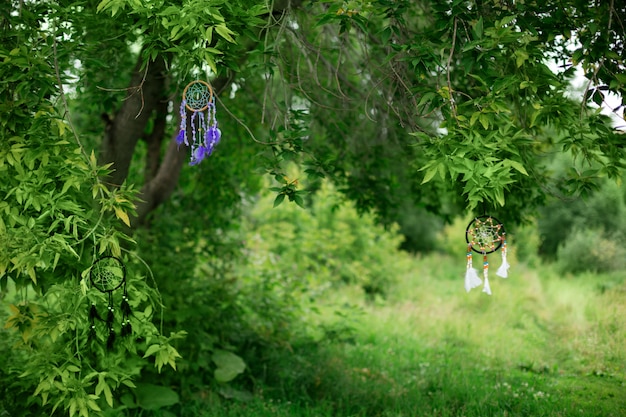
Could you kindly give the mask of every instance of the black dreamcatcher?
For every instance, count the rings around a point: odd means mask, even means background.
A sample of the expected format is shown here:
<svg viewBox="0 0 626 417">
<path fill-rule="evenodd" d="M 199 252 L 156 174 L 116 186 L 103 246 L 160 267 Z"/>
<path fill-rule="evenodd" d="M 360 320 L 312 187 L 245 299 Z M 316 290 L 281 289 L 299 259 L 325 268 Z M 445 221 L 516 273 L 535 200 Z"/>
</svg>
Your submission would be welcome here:
<svg viewBox="0 0 626 417">
<path fill-rule="evenodd" d="M 107 348 L 111 349 L 115 343 L 116 331 L 116 324 L 114 300 L 113 293 L 122 288 L 122 298 L 120 306 L 121 315 L 120 334 L 124 338 L 132 333 L 132 327 L 129 319 L 131 312 L 128 296 L 126 282 L 126 269 L 124 264 L 119 258 L 112 256 L 105 256 L 96 260 L 92 265 L 90 271 L 90 279 L 91 285 L 99 291 L 107 295 L 108 299 L 108 303 L 106 315 L 104 319 L 99 313 L 96 303 L 92 302 L 89 313 L 90 329 L 90 338 L 95 338 L 96 332 L 96 320 L 103 322 L 108 333 L 107 344 Z"/>
<path fill-rule="evenodd" d="M 508 273 L 509 265 L 507 261 L 507 254 L 506 231 L 503 224 L 497 219 L 491 216 L 484 215 L 475 218 L 469 223 L 466 229 L 465 236 L 467 245 L 465 287 L 467 292 L 483 283 L 472 263 L 472 253 L 475 252 L 483 255 L 483 276 L 484 282 L 483 291 L 491 296 L 491 291 L 488 278 L 489 264 L 487 257 L 488 254 L 501 250 L 502 263 L 496 273 L 499 277 L 508 278 Z"/>
</svg>

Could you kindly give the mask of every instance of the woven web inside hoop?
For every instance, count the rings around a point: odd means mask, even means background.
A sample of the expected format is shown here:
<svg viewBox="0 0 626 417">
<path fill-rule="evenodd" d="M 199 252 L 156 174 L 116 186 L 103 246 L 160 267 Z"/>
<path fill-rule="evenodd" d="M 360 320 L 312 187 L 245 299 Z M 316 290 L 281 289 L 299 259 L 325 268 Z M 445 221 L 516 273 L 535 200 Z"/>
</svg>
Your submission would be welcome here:
<svg viewBox="0 0 626 417">
<path fill-rule="evenodd" d="M 212 100 L 213 93 L 209 84 L 200 80 L 189 83 L 183 93 L 183 98 L 186 102 L 186 106 L 188 110 L 196 112 L 206 110 Z"/>
<path fill-rule="evenodd" d="M 90 279 L 95 288 L 102 292 L 112 292 L 121 286 L 125 280 L 126 271 L 123 262 L 117 258 L 110 256 L 106 256 L 96 261 L 92 266 L 90 273 Z"/>
<path fill-rule="evenodd" d="M 466 230 L 466 242 L 471 245 L 472 250 L 479 253 L 484 254 L 492 253 L 501 247 L 504 240 L 505 232 L 504 226 L 496 218 L 489 216 L 479 216 L 471 221 Z"/>
</svg>

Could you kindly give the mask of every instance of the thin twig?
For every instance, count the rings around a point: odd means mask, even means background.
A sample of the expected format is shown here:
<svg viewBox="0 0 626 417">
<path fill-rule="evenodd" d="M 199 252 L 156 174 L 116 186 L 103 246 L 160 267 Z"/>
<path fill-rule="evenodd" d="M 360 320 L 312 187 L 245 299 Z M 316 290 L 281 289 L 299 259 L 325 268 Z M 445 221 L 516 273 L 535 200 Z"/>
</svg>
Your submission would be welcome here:
<svg viewBox="0 0 626 417">
<path fill-rule="evenodd" d="M 266 30 L 264 42 L 264 50 L 268 50 L 270 32 L 269 28 L 275 25 L 278 25 L 278 30 L 276 35 L 274 38 L 275 45 L 277 39 L 281 36 L 286 27 L 287 23 L 286 15 L 288 11 L 288 7 L 282 10 L 280 17 L 274 18 L 273 14 L 269 12 L 268 22 L 264 28 Z M 264 123 L 266 114 L 266 106 L 268 98 L 268 95 L 272 94 L 272 88 L 271 90 L 272 83 L 268 81 L 264 92 L 263 101 L 262 111 L 261 118 L 261 123 Z M 273 25 L 269 22 L 274 19 L 275 23 Z M 269 78 L 273 80 L 273 76 L 271 74 Z M 273 1 L 271 7 L 273 8 Z M 265 63 L 267 64 L 267 60 Z"/>
<path fill-rule="evenodd" d="M 141 97 L 141 106 L 135 118 L 136 119 L 140 116 L 143 110 L 145 103 L 143 91 L 143 86 L 145 82 L 150 62 L 151 61 L 146 61 L 146 66 L 142 80 L 140 84 L 137 88 L 137 89 L 140 93 Z"/>
<path fill-rule="evenodd" d="M 64 117 L 67 121 L 71 131 L 84 157 L 89 161 L 89 157 L 86 152 L 80 140 L 76 130 L 72 122 L 70 114 L 69 107 L 64 90 L 63 85 L 60 74 L 57 51 L 57 45 L 56 34 L 53 38 L 53 45 L 54 63 L 56 79 L 59 87 L 60 97 L 63 104 L 65 113 Z"/>
<path fill-rule="evenodd" d="M 447 62 L 447 81 L 452 112 L 453 112 L 453 116 L 458 124 L 459 122 L 457 118 L 456 106 L 454 100 L 452 87 L 451 82 L 450 72 L 451 64 L 455 48 L 457 28 L 457 19 L 455 16 L 454 21 L 452 39 L 452 43 L 449 56 Z"/>
<path fill-rule="evenodd" d="M 267 145 L 271 145 L 275 143 L 271 142 L 264 142 L 257 139 L 249 127 L 242 121 L 238 118 L 231 112 L 229 110 L 224 104 L 219 97 L 220 96 L 215 96 L 217 100 L 227 113 L 234 119 L 242 126 L 243 126 L 253 140 L 254 141 L 260 144 Z"/>
<path fill-rule="evenodd" d="M 127 100 L 131 97 L 136 93 L 139 92 L 141 96 L 141 106 L 139 111 L 135 117 L 136 120 L 141 114 L 145 105 L 145 102 L 143 92 L 143 86 L 147 77 L 147 74 L 149 66 L 149 62 L 147 62 L 146 67 L 141 82 L 138 86 L 134 86 L 123 88 L 108 88 L 96 86 L 96 88 L 104 91 L 111 92 L 134 91 L 122 100 L 124 101 Z"/>
<path fill-rule="evenodd" d="M 590 89 L 592 81 L 598 84 L 597 75 L 605 60 L 605 57 L 601 57 L 595 68 L 592 76 L 589 80 L 585 88 L 583 95 L 583 100 L 582 100 L 580 113 L 579 116 L 581 122 L 582 120 L 586 101 L 585 99 Z M 607 36 L 609 36 L 611 29 L 613 17 L 614 9 L 614 0 L 612 0 L 609 7 L 610 9 L 607 27 Z M 603 99 L 604 102 L 604 96 Z"/>
<path fill-rule="evenodd" d="M 395 68 L 393 64 L 393 61 L 390 61 L 390 67 L 396 77 L 396 79 L 400 82 L 407 92 L 410 98 L 413 103 L 414 108 L 417 109 L 418 105 L 415 99 L 415 95 L 407 85 L 402 78 L 398 73 Z"/>
</svg>

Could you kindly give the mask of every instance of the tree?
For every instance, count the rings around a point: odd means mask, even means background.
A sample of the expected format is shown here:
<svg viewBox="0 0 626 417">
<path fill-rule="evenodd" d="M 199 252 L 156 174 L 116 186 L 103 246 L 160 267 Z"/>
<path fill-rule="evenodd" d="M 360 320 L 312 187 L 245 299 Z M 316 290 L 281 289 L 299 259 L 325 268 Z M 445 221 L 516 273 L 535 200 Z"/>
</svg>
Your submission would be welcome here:
<svg viewBox="0 0 626 417">
<path fill-rule="evenodd" d="M 146 273 L 137 254 L 147 250 L 152 241 L 141 234 L 155 220 L 178 230 L 182 223 L 194 231 L 216 229 L 231 221 L 243 194 L 253 194 L 260 182 L 251 172 L 269 173 L 275 181 L 276 205 L 286 199 L 305 206 L 302 182 L 286 176 L 286 162 L 295 161 L 303 166 L 313 192 L 320 177 L 329 177 L 363 210 L 374 209 L 383 221 L 403 221 L 405 208 L 416 206 L 448 217 L 465 210 L 502 212 L 501 219 L 518 219 L 531 212 L 550 194 L 581 194 L 594 187 L 598 176 L 619 176 L 623 167 L 623 137 L 598 110 L 610 91 L 624 97 L 626 80 L 624 73 L 626 7 L 613 0 L 544 2 L 363 0 L 311 2 L 287 0 L 264 4 L 252 1 L 196 0 L 62 0 L 41 2 L 9 1 L 0 6 L 1 67 L 0 168 L 3 200 L 0 204 L 0 286 L 4 295 L 11 279 L 18 289 L 34 288 L 37 297 L 23 295 L 8 323 L 21 331 L 22 344 L 39 355 L 25 384 L 55 407 L 82 414 L 112 402 L 110 390 L 128 382 L 146 363 L 120 360 L 115 378 L 103 375 L 104 351 L 91 358 L 70 348 L 88 332 L 87 308 L 69 325 L 74 333 L 55 338 L 59 323 L 48 320 L 84 304 L 87 296 L 78 290 L 96 255 L 113 254 L 134 265 L 131 293 L 135 308 L 141 307 L 146 315 L 136 331 L 143 344 L 128 343 L 125 349 L 156 358 L 157 365 L 174 364 L 178 353 L 150 322 L 159 295 L 142 278 Z M 188 150 L 174 142 L 180 122 L 178 108 L 183 87 L 196 77 L 208 79 L 215 90 L 223 140 L 215 154 L 201 166 L 187 167 Z M 555 151 L 568 153 L 582 162 L 564 178 L 552 178 L 546 161 Z M 569 96 L 569 84 L 579 67 L 588 81 L 580 100 Z M 72 380 L 82 387 L 74 394 L 54 387 L 58 377 L 66 389 Z M 42 313 L 39 307 L 56 297 L 67 299 Z M 198 234 L 176 231 L 178 241 L 199 239 Z M 33 335 L 48 335 L 52 343 L 33 340 Z M 171 236 L 158 227 L 160 242 Z M 163 294 L 181 290 L 170 283 Z M 61 352 L 75 352 L 65 363 Z M 84 375 L 81 367 L 94 368 Z M 129 235 L 135 234 L 138 250 Z"/>
</svg>

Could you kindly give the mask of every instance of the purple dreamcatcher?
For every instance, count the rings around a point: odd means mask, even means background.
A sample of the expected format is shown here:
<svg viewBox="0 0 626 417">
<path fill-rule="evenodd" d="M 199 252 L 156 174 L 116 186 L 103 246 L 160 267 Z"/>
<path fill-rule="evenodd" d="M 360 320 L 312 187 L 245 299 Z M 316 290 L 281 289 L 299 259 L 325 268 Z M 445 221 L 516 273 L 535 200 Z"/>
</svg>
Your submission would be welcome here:
<svg viewBox="0 0 626 417">
<path fill-rule="evenodd" d="M 486 294 L 491 295 L 491 291 L 488 277 L 489 269 L 488 255 L 500 249 L 501 253 L 502 263 L 496 273 L 499 277 L 508 278 L 508 273 L 509 265 L 507 261 L 507 253 L 506 232 L 502 223 L 494 217 L 485 215 L 474 218 L 468 225 L 465 234 L 467 246 L 466 264 L 465 287 L 467 292 L 483 283 L 472 263 L 472 253 L 475 252 L 483 255 L 483 277 L 484 281 L 483 290 Z"/>
<path fill-rule="evenodd" d="M 116 328 L 119 321 L 120 335 L 124 337 L 132 334 L 132 327 L 129 319 L 131 312 L 126 284 L 126 269 L 124 264 L 119 258 L 112 256 L 105 256 L 96 260 L 92 265 L 90 269 L 90 280 L 92 287 L 107 295 L 108 302 L 106 315 L 102 318 L 96 303 L 92 302 L 89 312 L 90 332 L 89 334 L 91 339 L 95 339 L 96 335 L 96 321 L 104 323 L 105 331 L 108 332 L 107 343 L 107 348 L 111 349 L 114 344 L 116 336 Z M 120 306 L 121 316 L 120 320 L 116 319 L 113 292 L 122 289 L 122 294 Z"/>
<path fill-rule="evenodd" d="M 181 119 L 180 130 L 176 140 L 179 145 L 185 144 L 191 148 L 191 154 L 190 165 L 196 165 L 213 153 L 214 149 L 220 141 L 221 134 L 216 117 L 215 98 L 212 87 L 206 82 L 199 79 L 188 84 L 184 89 L 180 109 L 180 115 Z M 192 112 L 188 118 L 187 111 Z M 188 121 L 190 125 L 188 130 Z"/>
</svg>

